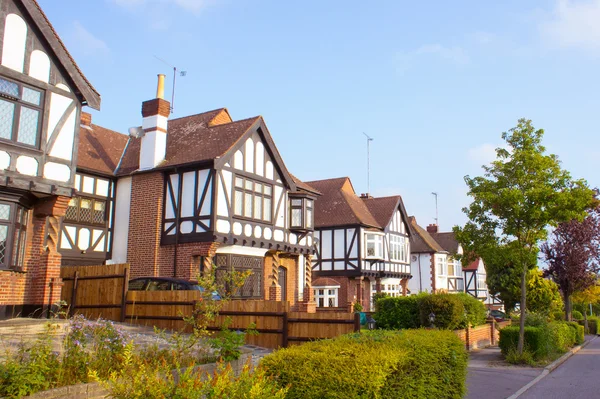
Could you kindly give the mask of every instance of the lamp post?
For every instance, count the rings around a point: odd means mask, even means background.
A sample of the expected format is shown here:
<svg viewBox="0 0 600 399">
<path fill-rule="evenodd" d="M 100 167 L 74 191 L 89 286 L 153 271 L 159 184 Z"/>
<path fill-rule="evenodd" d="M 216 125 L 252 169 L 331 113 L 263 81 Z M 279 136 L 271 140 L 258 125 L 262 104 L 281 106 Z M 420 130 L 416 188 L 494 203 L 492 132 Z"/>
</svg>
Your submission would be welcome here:
<svg viewBox="0 0 600 399">
<path fill-rule="evenodd" d="M 376 327 L 376 322 L 370 315 L 367 320 L 367 324 L 368 330 L 374 330 Z"/>
</svg>

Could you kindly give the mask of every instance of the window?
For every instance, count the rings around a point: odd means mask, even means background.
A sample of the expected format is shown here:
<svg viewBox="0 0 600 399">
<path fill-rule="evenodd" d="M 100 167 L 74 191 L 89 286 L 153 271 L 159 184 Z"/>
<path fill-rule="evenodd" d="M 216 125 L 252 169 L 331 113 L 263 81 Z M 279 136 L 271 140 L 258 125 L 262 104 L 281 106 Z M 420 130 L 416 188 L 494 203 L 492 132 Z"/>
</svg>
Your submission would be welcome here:
<svg viewBox="0 0 600 399">
<path fill-rule="evenodd" d="M 409 247 L 409 242 L 407 238 L 403 236 L 394 235 L 390 235 L 390 260 L 408 263 Z"/>
<path fill-rule="evenodd" d="M 449 276 L 462 277 L 461 269 L 461 265 L 460 261 L 452 257 L 448 257 L 448 274 Z"/>
<path fill-rule="evenodd" d="M 446 256 L 442 255 L 443 256 L 436 256 L 437 272 L 439 277 L 440 276 L 447 276 L 448 270 L 448 265 Z"/>
<path fill-rule="evenodd" d="M 102 200 L 82 197 L 72 197 L 67 208 L 64 219 L 66 222 L 85 224 L 105 225 L 106 221 L 106 201 Z"/>
<path fill-rule="evenodd" d="M 314 294 L 317 307 L 338 307 L 338 293 L 339 287 L 317 287 L 314 290 Z"/>
<path fill-rule="evenodd" d="M 17 268 L 22 268 L 24 263 L 25 250 L 26 244 L 26 235 L 28 216 L 28 211 L 20 205 L 13 203 L 0 202 L 0 269 Z"/>
<path fill-rule="evenodd" d="M 314 202 L 312 199 L 304 197 L 299 198 L 295 197 L 290 199 L 290 229 L 298 229 L 309 230 L 313 229 L 313 221 L 314 215 L 313 211 L 314 207 Z"/>
<path fill-rule="evenodd" d="M 236 176 L 235 179 L 234 204 L 234 215 L 268 222 L 272 221 L 272 186 L 268 184 L 260 183 L 244 177 Z"/>
<path fill-rule="evenodd" d="M 226 277 L 227 272 L 235 271 L 243 273 L 249 270 L 250 274 L 244 282 L 243 286 L 234 292 L 229 292 L 233 298 L 246 298 L 263 299 L 263 284 L 264 286 L 263 272 L 264 258 L 260 257 L 228 254 L 217 254 L 214 259 L 214 263 L 216 267 L 215 276 L 217 284 L 222 285 L 225 291 L 230 291 Z"/>
<path fill-rule="evenodd" d="M 38 147 L 39 143 L 42 110 L 43 106 L 43 92 L 21 84 L 0 77 L 0 139 L 3 139 L 34 147 Z"/>
<path fill-rule="evenodd" d="M 480 290 L 487 290 L 486 277 L 485 275 L 478 274 L 477 277 L 477 289 Z"/>
<path fill-rule="evenodd" d="M 380 259 L 383 258 L 383 236 L 380 234 L 370 233 L 366 233 L 366 258 L 376 258 Z"/>
</svg>

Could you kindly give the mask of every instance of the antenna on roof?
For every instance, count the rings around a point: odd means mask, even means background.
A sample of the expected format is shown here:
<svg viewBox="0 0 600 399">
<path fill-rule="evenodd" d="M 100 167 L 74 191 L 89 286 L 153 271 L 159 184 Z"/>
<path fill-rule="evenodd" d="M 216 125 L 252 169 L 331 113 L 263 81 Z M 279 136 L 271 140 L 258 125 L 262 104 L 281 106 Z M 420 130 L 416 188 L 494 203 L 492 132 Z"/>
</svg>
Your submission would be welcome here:
<svg viewBox="0 0 600 399">
<path fill-rule="evenodd" d="M 435 192 L 430 193 L 435 197 L 435 203 L 436 213 L 435 222 L 436 226 L 439 226 L 438 211 L 438 194 L 439 193 Z"/>
<path fill-rule="evenodd" d="M 174 111 L 174 106 L 175 90 L 176 86 L 177 68 L 158 56 L 154 55 L 155 58 L 170 67 L 173 68 L 173 78 L 172 95 L 172 99 L 170 109 L 171 113 L 175 112 Z M 184 77 L 187 76 L 187 71 L 180 71 L 179 74 L 180 77 Z"/>
<path fill-rule="evenodd" d="M 366 136 L 367 140 L 367 197 L 370 193 L 370 142 L 374 140 L 373 138 L 368 135 L 364 132 L 361 133 Z"/>
</svg>

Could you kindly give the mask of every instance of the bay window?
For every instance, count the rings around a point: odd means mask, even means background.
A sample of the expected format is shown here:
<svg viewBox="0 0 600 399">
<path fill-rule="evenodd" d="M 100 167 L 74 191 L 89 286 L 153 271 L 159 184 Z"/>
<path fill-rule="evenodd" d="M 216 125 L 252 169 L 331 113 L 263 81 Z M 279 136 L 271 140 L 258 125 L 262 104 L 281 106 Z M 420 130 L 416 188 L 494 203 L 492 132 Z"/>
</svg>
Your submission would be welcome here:
<svg viewBox="0 0 600 399">
<path fill-rule="evenodd" d="M 272 191 L 273 189 L 271 185 L 259 182 L 240 176 L 235 176 L 234 203 L 234 215 L 251 219 L 267 222 L 271 222 L 272 218 Z"/>
<path fill-rule="evenodd" d="M 0 202 L 0 269 L 5 269 L 14 268 L 19 269 L 23 267 L 24 261 L 26 242 L 26 235 L 28 215 L 28 210 L 16 203 Z"/>
<path fill-rule="evenodd" d="M 366 258 L 372 258 L 383 259 L 383 235 L 375 233 L 368 233 L 365 235 L 366 247 Z"/>
<path fill-rule="evenodd" d="M 39 142 L 42 110 L 43 108 L 43 92 L 41 91 L 4 78 L 0 78 L 0 139 L 8 140 L 16 143 L 38 148 Z"/>
<path fill-rule="evenodd" d="M 439 256 L 440 255 L 436 256 L 436 262 L 437 272 L 438 276 L 447 276 L 448 274 L 448 266 L 447 259 L 445 255 Z"/>
<path fill-rule="evenodd" d="M 407 238 L 403 236 L 394 235 L 390 235 L 390 260 L 399 262 L 408 263 L 409 247 L 409 242 Z"/>
<path fill-rule="evenodd" d="M 313 219 L 314 221 L 314 203 L 313 199 L 304 197 L 290 197 L 290 229 L 312 230 L 314 226 Z"/>
</svg>

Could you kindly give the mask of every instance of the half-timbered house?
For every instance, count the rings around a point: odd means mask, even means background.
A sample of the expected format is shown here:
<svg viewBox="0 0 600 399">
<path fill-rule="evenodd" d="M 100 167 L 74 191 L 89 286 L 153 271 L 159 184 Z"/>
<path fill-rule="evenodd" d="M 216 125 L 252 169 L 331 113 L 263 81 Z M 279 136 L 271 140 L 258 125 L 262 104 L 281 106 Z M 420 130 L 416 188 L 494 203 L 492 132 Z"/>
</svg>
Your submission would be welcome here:
<svg viewBox="0 0 600 399">
<path fill-rule="evenodd" d="M 35 0 L 3 0 L 0 4 L 0 253 L 0 317 L 16 314 L 29 314 L 37 310 L 44 311 L 60 298 L 60 273 L 61 255 L 57 248 L 60 232 L 60 220 L 67 208 L 76 178 L 77 147 L 80 116 L 82 105 L 100 109 L 100 96 L 80 70 Z"/>
<path fill-rule="evenodd" d="M 464 278 L 460 260 L 456 259 L 455 255 L 462 254 L 462 248 L 455 238 L 453 232 L 438 232 L 438 226 L 431 224 L 425 229 L 418 225 L 414 217 L 410 217 L 410 223 L 415 234 L 411 238 L 411 263 L 413 274 L 408 286 L 412 294 L 423 292 L 464 292 Z"/>
<path fill-rule="evenodd" d="M 137 134 L 131 136 L 116 171 L 116 208 L 110 262 L 129 262 L 132 276 L 170 276 L 191 279 L 207 268 L 216 266 L 220 269 L 251 270 L 252 274 L 238 294 L 242 298 L 287 300 L 297 309 L 311 308 L 310 269 L 313 244 L 314 207 L 318 192 L 298 181 L 288 171 L 261 116 L 234 121 L 225 108 L 169 120 L 170 104 L 162 98 L 163 77 L 159 77 L 158 97 L 142 104 L 143 123 Z"/>
<path fill-rule="evenodd" d="M 359 303 L 366 309 L 371 309 L 373 304 L 372 297 L 376 292 L 384 292 L 393 296 L 406 294 L 407 283 L 411 276 L 409 238 L 411 233 L 401 196 L 374 198 L 368 195 L 360 196 L 356 195 L 349 178 L 337 178 L 306 183 L 323 194 L 315 205 L 316 253 L 313 263 L 313 286 L 317 308 L 340 308 L 346 311 L 354 303 Z"/>
</svg>

